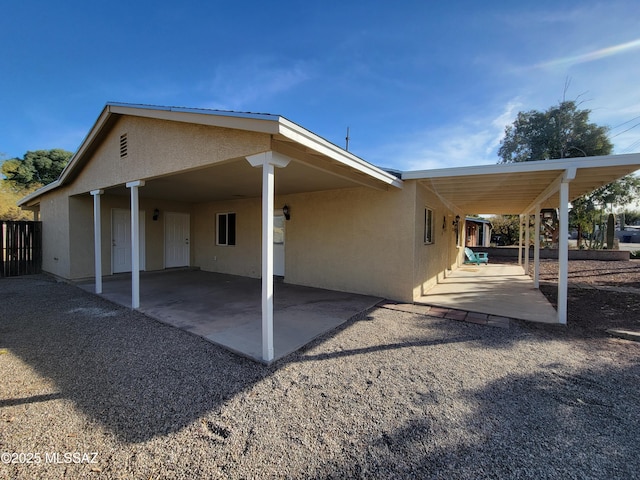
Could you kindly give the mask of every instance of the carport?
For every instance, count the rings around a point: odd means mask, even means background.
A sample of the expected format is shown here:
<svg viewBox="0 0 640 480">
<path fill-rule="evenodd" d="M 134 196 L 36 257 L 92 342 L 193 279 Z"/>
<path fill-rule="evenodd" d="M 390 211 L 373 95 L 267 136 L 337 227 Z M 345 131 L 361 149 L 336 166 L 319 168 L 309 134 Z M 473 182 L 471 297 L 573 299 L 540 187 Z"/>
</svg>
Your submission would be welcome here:
<svg viewBox="0 0 640 480">
<path fill-rule="evenodd" d="M 167 324 L 193 333 L 234 352 L 258 361 L 264 361 L 262 349 L 261 303 L 260 299 L 261 283 L 259 279 L 201 271 L 196 269 L 177 269 L 162 271 L 141 273 L 141 298 L 138 310 L 155 319 Z M 274 347 L 274 361 L 279 359 L 309 343 L 315 338 L 336 328 L 346 321 L 380 302 L 380 298 L 288 284 L 277 281 L 274 285 L 275 296 L 273 315 Z M 104 279 L 102 296 L 113 302 L 130 308 L 131 296 L 131 274 L 119 274 Z M 82 283 L 81 287 L 90 292 L 94 291 L 94 283 Z"/>
</svg>

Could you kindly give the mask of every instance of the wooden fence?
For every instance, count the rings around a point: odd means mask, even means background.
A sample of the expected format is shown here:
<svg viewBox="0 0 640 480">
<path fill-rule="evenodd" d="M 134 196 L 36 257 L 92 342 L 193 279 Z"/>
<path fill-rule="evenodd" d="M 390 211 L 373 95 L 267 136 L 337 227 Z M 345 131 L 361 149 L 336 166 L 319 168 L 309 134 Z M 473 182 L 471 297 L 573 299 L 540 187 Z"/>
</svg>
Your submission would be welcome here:
<svg viewBox="0 0 640 480">
<path fill-rule="evenodd" d="M 7 221 L 1 220 L 0 225 L 0 277 L 5 277 L 40 273 L 42 266 L 42 226 L 41 222 L 31 221 Z"/>
</svg>

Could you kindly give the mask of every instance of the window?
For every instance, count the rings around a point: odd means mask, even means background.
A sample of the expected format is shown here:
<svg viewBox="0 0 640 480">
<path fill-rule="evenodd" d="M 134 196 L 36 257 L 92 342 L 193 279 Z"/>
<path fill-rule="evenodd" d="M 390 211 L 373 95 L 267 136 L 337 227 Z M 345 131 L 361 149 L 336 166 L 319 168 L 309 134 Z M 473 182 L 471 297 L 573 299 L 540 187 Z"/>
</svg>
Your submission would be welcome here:
<svg viewBox="0 0 640 480">
<path fill-rule="evenodd" d="M 222 246 L 231 246 L 236 245 L 236 213 L 219 213 L 217 216 L 217 240 L 216 244 Z"/>
<path fill-rule="evenodd" d="M 428 208 L 425 208 L 424 217 L 425 222 L 424 231 L 424 244 L 430 244 L 434 243 L 434 211 Z"/>
</svg>

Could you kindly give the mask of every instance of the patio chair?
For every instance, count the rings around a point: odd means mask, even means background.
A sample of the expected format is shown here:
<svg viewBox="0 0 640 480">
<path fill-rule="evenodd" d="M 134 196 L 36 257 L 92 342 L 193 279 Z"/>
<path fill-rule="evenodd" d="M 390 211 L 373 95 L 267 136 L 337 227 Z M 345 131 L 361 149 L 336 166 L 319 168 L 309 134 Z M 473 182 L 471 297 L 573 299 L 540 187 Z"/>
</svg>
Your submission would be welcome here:
<svg viewBox="0 0 640 480">
<path fill-rule="evenodd" d="M 469 247 L 465 247 L 465 255 L 467 259 L 463 262 L 466 264 L 473 264 L 480 265 L 481 263 L 488 264 L 488 254 L 483 252 L 479 252 L 477 253 L 473 252 Z"/>
</svg>

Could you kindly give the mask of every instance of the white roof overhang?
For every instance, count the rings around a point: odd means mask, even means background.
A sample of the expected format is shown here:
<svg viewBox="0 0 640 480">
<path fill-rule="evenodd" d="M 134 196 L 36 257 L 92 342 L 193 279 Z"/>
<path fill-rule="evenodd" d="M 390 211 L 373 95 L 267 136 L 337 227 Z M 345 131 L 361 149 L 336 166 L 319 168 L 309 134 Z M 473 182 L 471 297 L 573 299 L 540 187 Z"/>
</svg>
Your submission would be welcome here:
<svg viewBox="0 0 640 480">
<path fill-rule="evenodd" d="M 37 204 L 41 195 L 70 182 L 74 176 L 90 159 L 92 152 L 108 132 L 117 119 L 124 115 L 149 118 L 265 133 L 271 135 L 274 148 L 291 157 L 303 165 L 323 172 L 323 187 L 329 185 L 327 175 L 337 179 L 336 186 L 343 187 L 348 184 L 363 185 L 379 189 L 386 189 L 390 187 L 402 188 L 403 182 L 396 176 L 367 162 L 283 117 L 275 115 L 181 108 L 109 103 L 105 107 L 69 163 L 55 182 L 45 186 L 20 200 L 19 205 L 25 207 Z M 304 175 L 295 177 L 297 188 L 304 189 Z M 320 188 L 318 180 L 307 174 L 311 187 Z"/>
<path fill-rule="evenodd" d="M 464 214 L 524 214 L 533 212 L 537 205 L 543 208 L 557 208 L 559 204 L 559 187 L 564 178 L 569 184 L 569 200 L 573 200 L 598 188 L 640 169 L 640 153 L 633 154 L 537 161 L 518 163 L 403 172 L 402 180 L 416 180 L 422 185 L 436 194 L 447 205 L 454 210 Z"/>
</svg>

